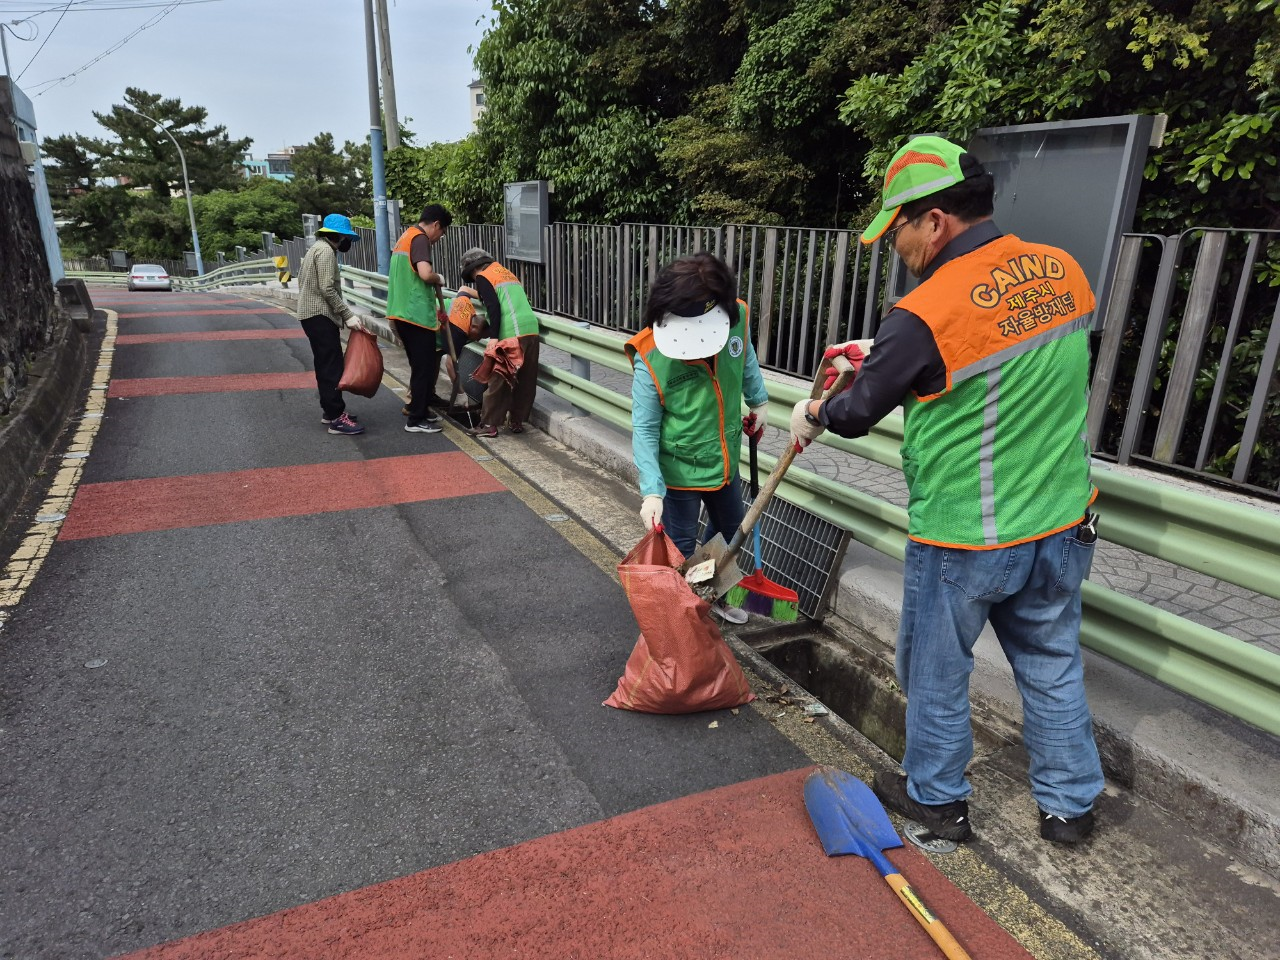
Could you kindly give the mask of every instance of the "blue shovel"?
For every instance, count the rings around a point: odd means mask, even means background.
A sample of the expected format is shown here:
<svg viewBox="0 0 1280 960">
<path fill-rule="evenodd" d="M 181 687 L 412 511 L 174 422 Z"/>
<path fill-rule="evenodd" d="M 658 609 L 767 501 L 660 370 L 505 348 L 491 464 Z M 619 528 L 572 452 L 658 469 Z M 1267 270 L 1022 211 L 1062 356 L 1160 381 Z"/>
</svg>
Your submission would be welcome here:
<svg viewBox="0 0 1280 960">
<path fill-rule="evenodd" d="M 822 767 L 807 777 L 804 786 L 805 805 L 827 856 L 855 854 L 871 861 L 889 885 L 949 960 L 971 960 L 970 956 L 936 916 L 932 914 L 882 851 L 903 845 L 881 803 L 866 784 L 844 771 L 829 767 Z"/>
</svg>

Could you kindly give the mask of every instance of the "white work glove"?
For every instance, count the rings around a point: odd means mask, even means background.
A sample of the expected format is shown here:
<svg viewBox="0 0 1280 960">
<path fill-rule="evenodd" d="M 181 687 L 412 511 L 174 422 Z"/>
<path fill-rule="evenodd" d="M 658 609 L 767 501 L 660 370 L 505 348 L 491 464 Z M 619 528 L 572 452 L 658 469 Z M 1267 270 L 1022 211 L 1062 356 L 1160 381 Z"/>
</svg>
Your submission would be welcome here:
<svg viewBox="0 0 1280 960">
<path fill-rule="evenodd" d="M 749 408 L 749 412 L 743 419 L 743 432 L 749 438 L 753 438 L 758 442 L 763 437 L 764 429 L 767 423 L 767 403 L 759 406 Z"/>
<path fill-rule="evenodd" d="M 815 424 L 808 420 L 806 414 L 808 405 L 813 401 L 806 398 L 798 402 L 793 409 L 790 421 L 790 431 L 793 443 L 797 452 L 801 451 L 825 431 L 825 427 L 819 423 Z"/>
<path fill-rule="evenodd" d="M 346 319 L 345 324 L 346 327 L 352 330 L 363 330 L 364 328 L 363 324 L 359 317 L 354 315 Z"/>
<path fill-rule="evenodd" d="M 643 498 L 640 515 L 643 524 L 646 530 L 658 527 L 661 523 L 663 508 L 664 498 L 656 495 L 648 495 Z"/>
</svg>

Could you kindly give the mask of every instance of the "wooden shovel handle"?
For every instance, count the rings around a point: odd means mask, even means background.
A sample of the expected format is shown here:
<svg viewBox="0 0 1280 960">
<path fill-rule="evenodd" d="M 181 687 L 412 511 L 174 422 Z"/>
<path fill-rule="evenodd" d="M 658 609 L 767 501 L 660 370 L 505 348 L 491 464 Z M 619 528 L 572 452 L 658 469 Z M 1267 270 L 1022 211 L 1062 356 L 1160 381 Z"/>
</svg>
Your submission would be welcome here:
<svg viewBox="0 0 1280 960">
<path fill-rule="evenodd" d="M 949 960 L 973 960 L 958 942 L 941 921 L 927 908 L 900 874 L 894 873 L 883 876 L 885 880 Z"/>
<path fill-rule="evenodd" d="M 756 497 L 717 565 L 718 570 L 734 561 L 744 545 L 747 536 L 757 522 L 798 452 L 794 443 L 789 441 L 786 450 L 777 460 L 764 486 Z M 814 379 L 809 400 L 828 399 L 845 389 L 855 371 L 847 359 L 841 356 L 834 358 L 824 358 Z M 823 391 L 822 386 L 827 370 L 834 366 L 839 374 L 829 390 Z"/>
</svg>

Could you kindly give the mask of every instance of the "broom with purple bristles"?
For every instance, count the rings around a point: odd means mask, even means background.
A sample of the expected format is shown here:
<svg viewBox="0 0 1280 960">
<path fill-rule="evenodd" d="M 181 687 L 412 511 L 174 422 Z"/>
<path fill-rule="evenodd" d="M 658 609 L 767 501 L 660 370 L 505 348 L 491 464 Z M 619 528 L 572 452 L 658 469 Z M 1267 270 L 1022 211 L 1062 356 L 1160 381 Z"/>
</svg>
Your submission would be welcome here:
<svg viewBox="0 0 1280 960">
<path fill-rule="evenodd" d="M 761 542 L 761 516 L 753 527 L 754 571 L 732 588 L 726 596 L 726 603 L 731 606 L 740 607 L 748 612 L 780 621 L 793 622 L 798 619 L 799 605 L 798 593 L 765 577 L 762 567 Z M 750 469 L 750 490 L 753 500 L 759 495 L 757 451 L 758 434 L 749 434 Z"/>
</svg>

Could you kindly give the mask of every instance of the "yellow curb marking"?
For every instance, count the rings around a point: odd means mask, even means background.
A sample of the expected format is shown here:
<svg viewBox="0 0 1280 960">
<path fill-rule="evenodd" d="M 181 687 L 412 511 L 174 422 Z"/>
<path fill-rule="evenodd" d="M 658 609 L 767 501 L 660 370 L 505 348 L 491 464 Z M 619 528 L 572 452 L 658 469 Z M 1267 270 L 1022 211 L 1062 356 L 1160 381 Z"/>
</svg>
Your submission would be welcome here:
<svg viewBox="0 0 1280 960">
<path fill-rule="evenodd" d="M 106 332 L 80 423 L 44 500 L 37 511 L 37 516 L 65 515 L 69 510 L 87 460 L 85 456 L 72 457 L 67 454 L 88 454 L 100 429 L 106 406 L 106 391 L 110 380 L 111 360 L 116 342 L 118 313 L 106 309 Z M 34 580 L 58 535 L 62 525 L 61 520 L 34 522 L 0 574 L 0 630 L 4 626 Z"/>
</svg>

